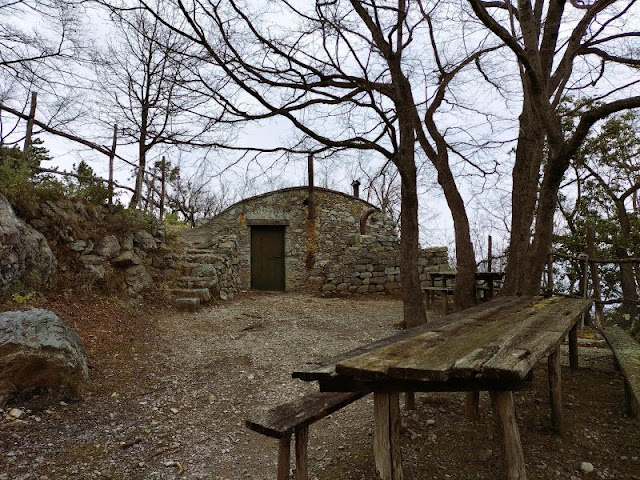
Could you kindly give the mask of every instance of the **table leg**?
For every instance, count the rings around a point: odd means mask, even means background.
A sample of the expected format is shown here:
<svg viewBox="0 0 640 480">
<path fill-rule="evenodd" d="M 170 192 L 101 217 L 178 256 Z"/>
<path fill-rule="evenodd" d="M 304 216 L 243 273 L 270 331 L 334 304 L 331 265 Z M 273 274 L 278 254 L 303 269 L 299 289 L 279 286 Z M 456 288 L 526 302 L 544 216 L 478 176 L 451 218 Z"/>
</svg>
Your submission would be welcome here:
<svg viewBox="0 0 640 480">
<path fill-rule="evenodd" d="M 374 451 L 376 467 L 380 480 L 403 480 L 403 475 L 401 462 L 400 439 L 400 430 L 401 422 L 400 418 L 399 393 L 379 393 L 375 392 L 374 397 L 375 430 L 374 437 Z"/>
<path fill-rule="evenodd" d="M 504 471 L 506 480 L 526 480 L 526 475 L 524 457 L 520 439 L 519 431 L 517 426 L 512 392 L 506 391 L 490 391 L 494 416 L 500 442 L 503 460 Z"/>
<path fill-rule="evenodd" d="M 569 347 L 570 367 L 573 369 L 577 369 L 579 364 L 578 355 L 578 347 L 577 336 L 578 324 L 576 323 L 570 331 L 569 334 Z"/>
<path fill-rule="evenodd" d="M 279 440 L 278 459 L 278 465 L 277 480 L 289 480 L 290 460 L 290 450 L 291 436 L 287 435 Z"/>
<path fill-rule="evenodd" d="M 304 426 L 295 431 L 295 437 L 296 465 L 296 480 L 308 480 L 308 426 Z"/>
<path fill-rule="evenodd" d="M 477 420 L 479 416 L 479 407 L 480 391 L 471 391 L 466 393 L 465 410 L 465 418 L 470 421 Z"/>
<path fill-rule="evenodd" d="M 552 425 L 555 432 L 559 434 L 563 434 L 563 415 L 562 398 L 561 375 L 560 352 L 559 346 L 555 351 L 550 354 L 548 358 L 548 378 L 551 414 Z"/>
</svg>

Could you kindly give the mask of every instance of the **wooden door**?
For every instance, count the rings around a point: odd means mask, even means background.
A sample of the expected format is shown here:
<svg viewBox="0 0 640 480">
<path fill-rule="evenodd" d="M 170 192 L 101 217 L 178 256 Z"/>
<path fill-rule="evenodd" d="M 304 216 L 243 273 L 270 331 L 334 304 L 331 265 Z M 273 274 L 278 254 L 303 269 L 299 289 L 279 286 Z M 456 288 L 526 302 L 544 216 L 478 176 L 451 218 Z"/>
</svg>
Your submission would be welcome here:
<svg viewBox="0 0 640 480">
<path fill-rule="evenodd" d="M 251 226 L 251 288 L 258 290 L 267 290 L 271 291 L 275 290 L 284 291 L 285 287 L 284 240 L 284 226 Z"/>
</svg>

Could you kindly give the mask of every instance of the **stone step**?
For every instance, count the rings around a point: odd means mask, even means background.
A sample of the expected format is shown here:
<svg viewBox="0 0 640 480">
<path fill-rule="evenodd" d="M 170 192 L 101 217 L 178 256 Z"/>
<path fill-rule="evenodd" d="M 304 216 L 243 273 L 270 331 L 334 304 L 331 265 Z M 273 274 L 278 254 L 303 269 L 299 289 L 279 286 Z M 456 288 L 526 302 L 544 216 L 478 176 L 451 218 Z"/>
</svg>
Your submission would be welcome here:
<svg viewBox="0 0 640 480">
<path fill-rule="evenodd" d="M 170 292 L 173 296 L 179 299 L 190 298 L 195 298 L 199 300 L 205 302 L 211 300 L 211 293 L 209 289 L 205 288 L 188 289 L 182 288 L 172 289 L 171 288 Z"/>
<path fill-rule="evenodd" d="M 174 302 L 176 306 L 182 309 L 193 311 L 200 307 L 202 302 L 197 298 L 175 298 Z"/>
<path fill-rule="evenodd" d="M 224 262 L 225 258 L 223 255 L 216 254 L 210 253 L 202 253 L 194 254 L 187 253 L 182 256 L 184 262 L 188 263 L 209 264 L 219 264 Z"/>
<path fill-rule="evenodd" d="M 188 289 L 192 289 L 194 288 L 198 289 L 203 288 L 207 289 L 217 285 L 217 278 L 205 277 L 184 276 L 175 279 L 175 284 L 177 288 Z"/>
</svg>

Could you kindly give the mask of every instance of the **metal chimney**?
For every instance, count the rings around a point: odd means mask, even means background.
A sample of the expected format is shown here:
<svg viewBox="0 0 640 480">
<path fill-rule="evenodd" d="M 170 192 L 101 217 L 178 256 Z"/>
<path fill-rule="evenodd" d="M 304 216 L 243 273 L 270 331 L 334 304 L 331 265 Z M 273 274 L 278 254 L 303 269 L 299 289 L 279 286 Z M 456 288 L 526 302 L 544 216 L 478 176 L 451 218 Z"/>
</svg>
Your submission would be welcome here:
<svg viewBox="0 0 640 480">
<path fill-rule="evenodd" d="M 353 196 L 357 198 L 359 198 L 359 188 L 361 184 L 356 178 L 351 184 L 351 185 L 353 188 Z"/>
</svg>

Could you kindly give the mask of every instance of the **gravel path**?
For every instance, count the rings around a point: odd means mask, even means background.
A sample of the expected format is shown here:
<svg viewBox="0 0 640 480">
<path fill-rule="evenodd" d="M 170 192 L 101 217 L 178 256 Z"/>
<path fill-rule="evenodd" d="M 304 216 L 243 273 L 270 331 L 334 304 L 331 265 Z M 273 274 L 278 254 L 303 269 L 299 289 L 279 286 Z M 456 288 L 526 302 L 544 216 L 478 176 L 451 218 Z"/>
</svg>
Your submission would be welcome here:
<svg viewBox="0 0 640 480">
<path fill-rule="evenodd" d="M 102 306 L 89 323 L 82 321 L 92 309 L 80 304 L 77 314 L 66 312 L 87 343 L 93 379 L 83 401 L 47 406 L 36 400 L 12 405 L 25 411 L 18 420 L 9 417 L 7 408 L 0 423 L 0 480 L 109 479 L 275 479 L 277 442 L 244 428 L 244 420 L 265 409 L 316 388 L 289 376 L 294 369 L 396 332 L 402 312 L 401 301 L 382 296 L 355 299 L 329 298 L 297 294 L 252 294 L 242 294 L 233 301 L 192 313 L 174 312 L 160 307 L 142 312 L 129 321 Z M 640 479 L 640 422 L 622 415 L 622 383 L 612 368 L 611 355 L 598 339 L 582 342 L 580 370 L 563 369 L 565 409 L 569 431 L 563 439 L 553 435 L 549 426 L 545 366 L 538 366 L 532 387 L 515 395 L 529 479 L 570 479 L 587 478 Z M 470 423 L 463 418 L 463 394 L 419 394 L 415 411 L 403 413 L 402 449 L 405 479 L 499 479 L 500 463 L 487 396 L 482 394 L 480 420 Z M 310 427 L 310 478 L 318 480 L 364 480 L 375 479 L 372 454 L 372 400 L 369 396 Z M 583 473 L 580 462 L 592 462 L 595 472 Z"/>
</svg>

